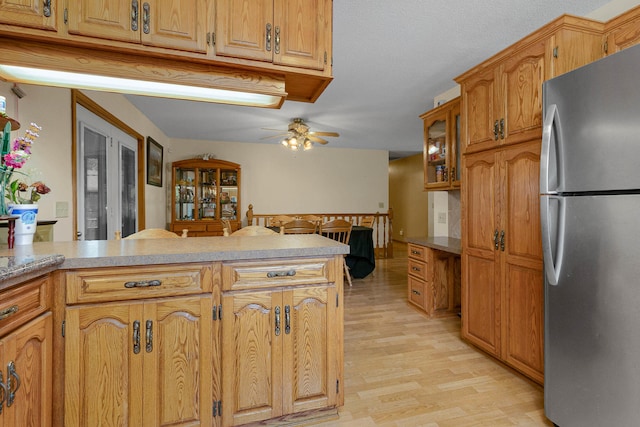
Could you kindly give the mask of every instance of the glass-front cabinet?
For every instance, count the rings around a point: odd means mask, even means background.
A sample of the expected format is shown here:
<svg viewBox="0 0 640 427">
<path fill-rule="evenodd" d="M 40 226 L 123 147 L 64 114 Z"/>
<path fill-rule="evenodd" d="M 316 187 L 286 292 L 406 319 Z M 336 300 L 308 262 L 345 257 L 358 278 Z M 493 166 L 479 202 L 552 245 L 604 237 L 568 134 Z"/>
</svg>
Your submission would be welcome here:
<svg viewBox="0 0 640 427">
<path fill-rule="evenodd" d="M 233 230 L 237 229 L 241 220 L 240 201 L 240 187 L 241 169 L 239 164 L 221 160 L 190 159 L 172 163 L 172 213 L 171 230 L 180 234 L 184 229 L 189 230 L 188 236 L 210 236 L 223 234 L 221 220 L 229 220 Z"/>
<path fill-rule="evenodd" d="M 424 127 L 424 190 L 443 190 L 459 188 L 461 175 L 460 144 L 460 98 L 458 97 L 427 112 L 419 117 L 423 119 Z"/>
</svg>

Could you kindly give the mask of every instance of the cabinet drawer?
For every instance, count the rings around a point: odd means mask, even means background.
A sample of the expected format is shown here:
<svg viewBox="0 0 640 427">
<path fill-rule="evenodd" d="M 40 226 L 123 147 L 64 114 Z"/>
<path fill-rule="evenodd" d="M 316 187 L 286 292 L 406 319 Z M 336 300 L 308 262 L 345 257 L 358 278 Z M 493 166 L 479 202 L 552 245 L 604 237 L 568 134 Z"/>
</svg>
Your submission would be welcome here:
<svg viewBox="0 0 640 427">
<path fill-rule="evenodd" d="M 408 277 L 408 285 L 409 301 L 418 306 L 424 309 L 425 305 L 426 297 L 427 283 L 416 279 L 412 277 Z"/>
<path fill-rule="evenodd" d="M 408 273 L 416 277 L 420 280 L 427 281 L 428 279 L 428 267 L 427 263 L 420 261 L 409 259 L 408 262 Z"/>
<path fill-rule="evenodd" d="M 425 262 L 427 262 L 427 254 L 428 250 L 426 247 L 418 245 L 412 244 L 408 244 L 408 256 L 411 260 L 411 258 L 424 261 Z"/>
<path fill-rule="evenodd" d="M 337 264 L 333 259 L 322 258 L 318 259 L 303 259 L 256 262 L 236 263 L 224 263 L 222 267 L 223 290 L 241 290 L 265 287 L 273 287 L 327 283 L 335 281 L 336 274 L 335 270 Z"/>
<path fill-rule="evenodd" d="M 158 297 L 196 294 L 212 291 L 213 273 L 213 265 L 191 264 L 184 265 L 160 266 L 155 265 L 135 267 L 121 267 L 113 269 L 96 269 L 71 271 L 66 274 L 66 300 L 68 304 L 140 299 Z"/>
<path fill-rule="evenodd" d="M 0 337 L 41 314 L 49 309 L 51 304 L 50 291 L 50 280 L 48 275 L 46 275 L 27 282 L 23 284 L 0 293 Z"/>
<path fill-rule="evenodd" d="M 173 232 L 180 233 L 185 229 L 189 230 L 189 232 L 205 232 L 207 226 L 204 224 L 199 224 L 184 222 L 180 222 L 182 223 L 177 223 L 173 224 L 171 228 Z"/>
</svg>

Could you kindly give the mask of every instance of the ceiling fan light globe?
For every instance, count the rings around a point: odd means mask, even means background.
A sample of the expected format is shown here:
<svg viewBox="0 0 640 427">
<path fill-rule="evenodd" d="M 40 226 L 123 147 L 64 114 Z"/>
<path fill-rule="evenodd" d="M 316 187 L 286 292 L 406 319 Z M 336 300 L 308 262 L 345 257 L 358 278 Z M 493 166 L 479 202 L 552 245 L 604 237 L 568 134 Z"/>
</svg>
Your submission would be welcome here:
<svg viewBox="0 0 640 427">
<path fill-rule="evenodd" d="M 309 140 L 305 140 L 304 144 L 303 145 L 305 151 L 308 150 L 310 150 L 313 146 L 312 142 Z"/>
</svg>

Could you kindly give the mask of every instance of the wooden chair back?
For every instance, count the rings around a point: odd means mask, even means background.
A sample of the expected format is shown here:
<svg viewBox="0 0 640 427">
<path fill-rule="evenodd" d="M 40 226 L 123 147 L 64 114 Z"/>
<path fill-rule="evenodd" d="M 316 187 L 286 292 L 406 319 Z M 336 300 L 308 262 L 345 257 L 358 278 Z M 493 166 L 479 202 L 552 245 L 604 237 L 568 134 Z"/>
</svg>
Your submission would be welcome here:
<svg viewBox="0 0 640 427">
<path fill-rule="evenodd" d="M 278 233 L 266 227 L 260 226 L 248 226 L 239 229 L 231 233 L 231 236 L 248 236 L 269 235 L 277 235 Z"/>
<path fill-rule="evenodd" d="M 319 233 L 320 226 L 323 222 L 323 218 L 319 216 L 310 214 L 306 214 L 308 215 L 303 215 L 299 218 L 315 223 L 317 225 L 318 231 Z"/>
<path fill-rule="evenodd" d="M 132 234 L 123 239 L 146 239 L 169 238 L 177 238 L 181 237 L 186 238 L 189 230 L 184 229 L 181 236 L 173 232 L 164 229 L 154 228 L 148 228 L 150 229 L 145 229 Z M 120 234 L 116 232 L 116 240 L 120 240 Z"/>
<path fill-rule="evenodd" d="M 321 224 L 320 233 L 324 236 L 348 245 L 352 227 L 352 223 L 348 221 L 340 219 L 334 219 L 334 220 Z"/>
<path fill-rule="evenodd" d="M 366 217 L 362 217 L 359 225 L 362 226 L 366 227 L 373 228 L 374 220 L 375 222 L 375 217 L 373 216 L 364 216 Z"/>
<path fill-rule="evenodd" d="M 295 218 L 290 216 L 284 215 L 276 215 L 278 216 L 271 217 L 268 222 L 267 227 L 282 227 L 285 223 L 293 221 Z"/>
<path fill-rule="evenodd" d="M 288 222 L 281 226 L 282 234 L 314 234 L 317 232 L 318 228 L 317 224 L 313 222 L 302 219 L 297 219 Z"/>
</svg>

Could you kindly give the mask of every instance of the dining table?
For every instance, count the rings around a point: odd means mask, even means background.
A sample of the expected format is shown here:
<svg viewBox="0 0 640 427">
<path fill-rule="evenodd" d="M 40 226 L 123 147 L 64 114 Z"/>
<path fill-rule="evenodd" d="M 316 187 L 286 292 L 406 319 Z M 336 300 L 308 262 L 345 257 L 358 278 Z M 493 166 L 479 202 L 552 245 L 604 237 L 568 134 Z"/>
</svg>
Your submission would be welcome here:
<svg viewBox="0 0 640 427">
<path fill-rule="evenodd" d="M 351 231 L 349 243 L 350 248 L 350 252 L 346 257 L 346 263 L 353 278 L 365 278 L 375 270 L 375 253 L 373 241 L 373 228 L 361 226 L 353 226 Z"/>
</svg>

